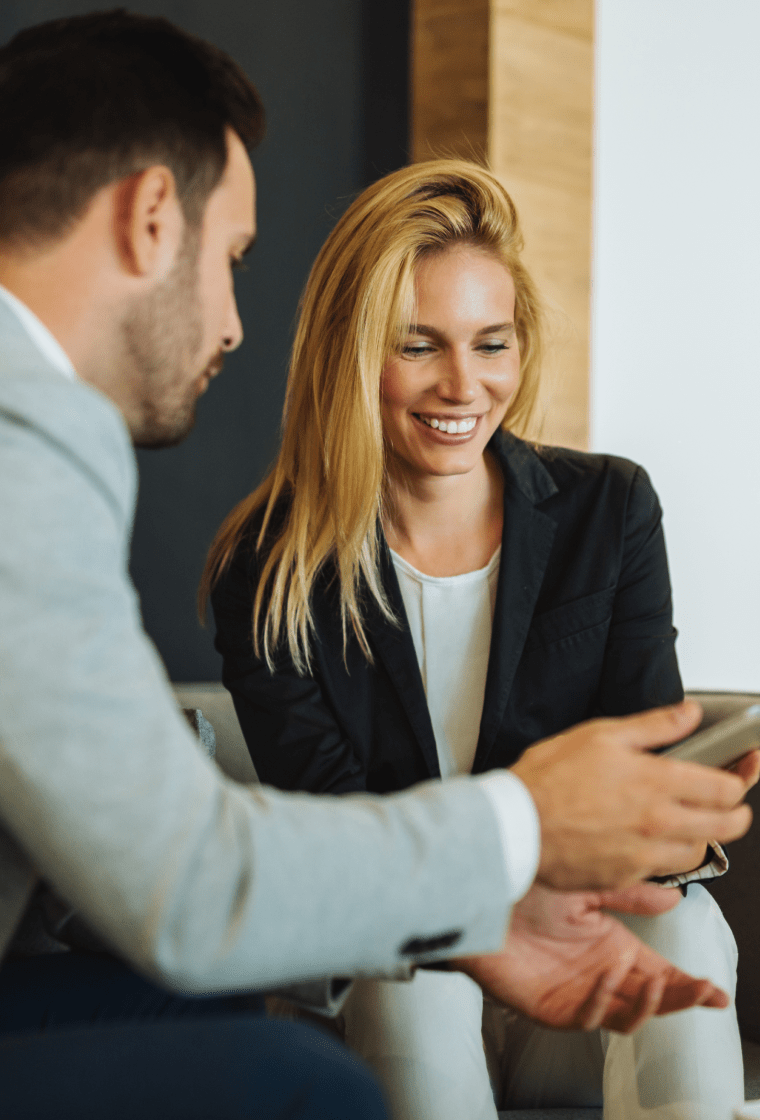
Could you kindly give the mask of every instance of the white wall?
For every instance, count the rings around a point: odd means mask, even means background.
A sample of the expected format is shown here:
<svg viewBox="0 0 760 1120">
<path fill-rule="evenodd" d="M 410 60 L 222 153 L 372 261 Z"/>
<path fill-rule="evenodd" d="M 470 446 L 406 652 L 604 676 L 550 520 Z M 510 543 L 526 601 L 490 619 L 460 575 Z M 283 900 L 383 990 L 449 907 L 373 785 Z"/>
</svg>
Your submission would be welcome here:
<svg viewBox="0 0 760 1120">
<path fill-rule="evenodd" d="M 756 0 L 597 0 L 597 118 L 591 420 L 593 449 L 623 454 L 645 465 L 662 499 L 673 581 L 679 657 L 686 687 L 760 690 L 760 62 L 760 3 Z"/>
</svg>

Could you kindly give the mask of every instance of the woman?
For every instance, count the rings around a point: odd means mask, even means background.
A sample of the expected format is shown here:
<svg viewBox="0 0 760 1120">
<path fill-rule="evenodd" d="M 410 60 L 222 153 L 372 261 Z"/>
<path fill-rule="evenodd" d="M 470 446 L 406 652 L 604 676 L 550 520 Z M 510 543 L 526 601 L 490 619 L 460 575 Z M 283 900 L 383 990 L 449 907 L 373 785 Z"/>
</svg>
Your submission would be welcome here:
<svg viewBox="0 0 760 1120">
<path fill-rule="evenodd" d="M 211 549 L 201 597 L 211 591 L 226 682 L 260 778 L 283 788 L 330 792 L 397 790 L 426 779 L 508 766 L 533 742 L 593 715 L 629 713 L 682 698 L 659 503 L 643 470 L 621 459 L 536 446 L 522 440 L 536 408 L 541 352 L 541 307 L 520 257 L 522 240 L 512 200 L 489 171 L 462 161 L 437 161 L 396 171 L 365 191 L 339 221 L 315 263 L 305 291 L 290 372 L 280 453 L 268 478 L 227 519 Z M 607 1115 L 690 1116 L 742 1095 L 740 1050 L 734 1012 L 689 1012 L 646 1028 L 634 1037 L 560 1036 L 490 1008 L 486 1017 L 500 1099 L 513 1106 L 599 1103 L 604 1078 Z M 381 1073 L 396 1117 L 471 1120 L 495 1116 L 480 1036 L 482 1005 L 479 990 L 464 976 L 419 972 L 413 983 L 367 982 L 357 985 L 346 1008 L 347 1038 Z M 714 903 L 697 885 L 670 914 L 636 923 L 649 943 L 733 991 L 735 964 L 733 940 Z M 721 854 L 694 852 L 695 877 L 706 876 Z"/>
</svg>

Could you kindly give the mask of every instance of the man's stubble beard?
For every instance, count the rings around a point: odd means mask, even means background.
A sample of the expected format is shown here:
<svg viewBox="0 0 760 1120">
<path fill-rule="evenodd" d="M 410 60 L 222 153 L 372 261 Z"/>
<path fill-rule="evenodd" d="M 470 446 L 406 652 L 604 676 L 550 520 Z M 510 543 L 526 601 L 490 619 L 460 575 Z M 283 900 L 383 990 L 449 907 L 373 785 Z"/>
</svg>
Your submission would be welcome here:
<svg viewBox="0 0 760 1120">
<path fill-rule="evenodd" d="M 198 268 L 201 231 L 187 231 L 171 273 L 149 293 L 134 300 L 127 310 L 121 325 L 127 374 L 136 386 L 130 428 L 135 447 L 157 449 L 176 445 L 188 435 L 194 425 L 197 400 L 205 370 L 198 370 L 197 376 L 189 380 L 198 360 L 203 340 L 202 312 L 199 295 Z M 216 370 L 222 361 L 221 351 L 206 368 Z"/>
</svg>

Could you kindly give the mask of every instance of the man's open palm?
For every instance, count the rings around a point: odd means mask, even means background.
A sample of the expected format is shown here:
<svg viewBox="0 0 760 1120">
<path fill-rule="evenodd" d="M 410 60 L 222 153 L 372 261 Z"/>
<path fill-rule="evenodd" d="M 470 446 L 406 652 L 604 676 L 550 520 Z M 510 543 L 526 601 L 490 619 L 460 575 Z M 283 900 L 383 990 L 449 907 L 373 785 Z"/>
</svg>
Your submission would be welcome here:
<svg viewBox="0 0 760 1120">
<path fill-rule="evenodd" d="M 504 949 L 496 954 L 471 958 L 457 963 L 493 999 L 513 1007 L 539 1023 L 559 1029 L 592 1029 L 603 1027 L 628 1034 L 651 1017 L 699 1005 L 722 1008 L 729 1002 L 725 993 L 706 979 L 695 979 L 669 963 L 601 908 L 606 907 L 632 913 L 655 914 L 672 909 L 680 900 L 679 892 L 644 883 L 619 891 L 595 892 L 560 892 L 535 884 L 514 910 Z"/>
</svg>

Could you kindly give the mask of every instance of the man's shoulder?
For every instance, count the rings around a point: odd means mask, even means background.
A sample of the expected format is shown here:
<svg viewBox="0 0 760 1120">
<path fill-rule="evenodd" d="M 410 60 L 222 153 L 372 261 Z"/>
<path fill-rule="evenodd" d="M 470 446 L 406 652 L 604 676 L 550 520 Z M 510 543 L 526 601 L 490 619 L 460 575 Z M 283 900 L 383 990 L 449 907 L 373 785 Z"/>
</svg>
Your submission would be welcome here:
<svg viewBox="0 0 760 1120">
<path fill-rule="evenodd" d="M 133 506 L 136 474 L 134 455 L 123 417 L 108 398 L 82 381 L 68 379 L 30 351 L 7 348 L 0 337 L 0 428 L 4 432 L 0 442 L 7 472 L 13 460 L 17 473 L 23 462 L 33 458 L 36 465 L 35 476 L 40 484 L 46 471 L 73 470 L 106 492 L 109 500 L 116 503 L 122 513 L 129 515 Z"/>
</svg>

